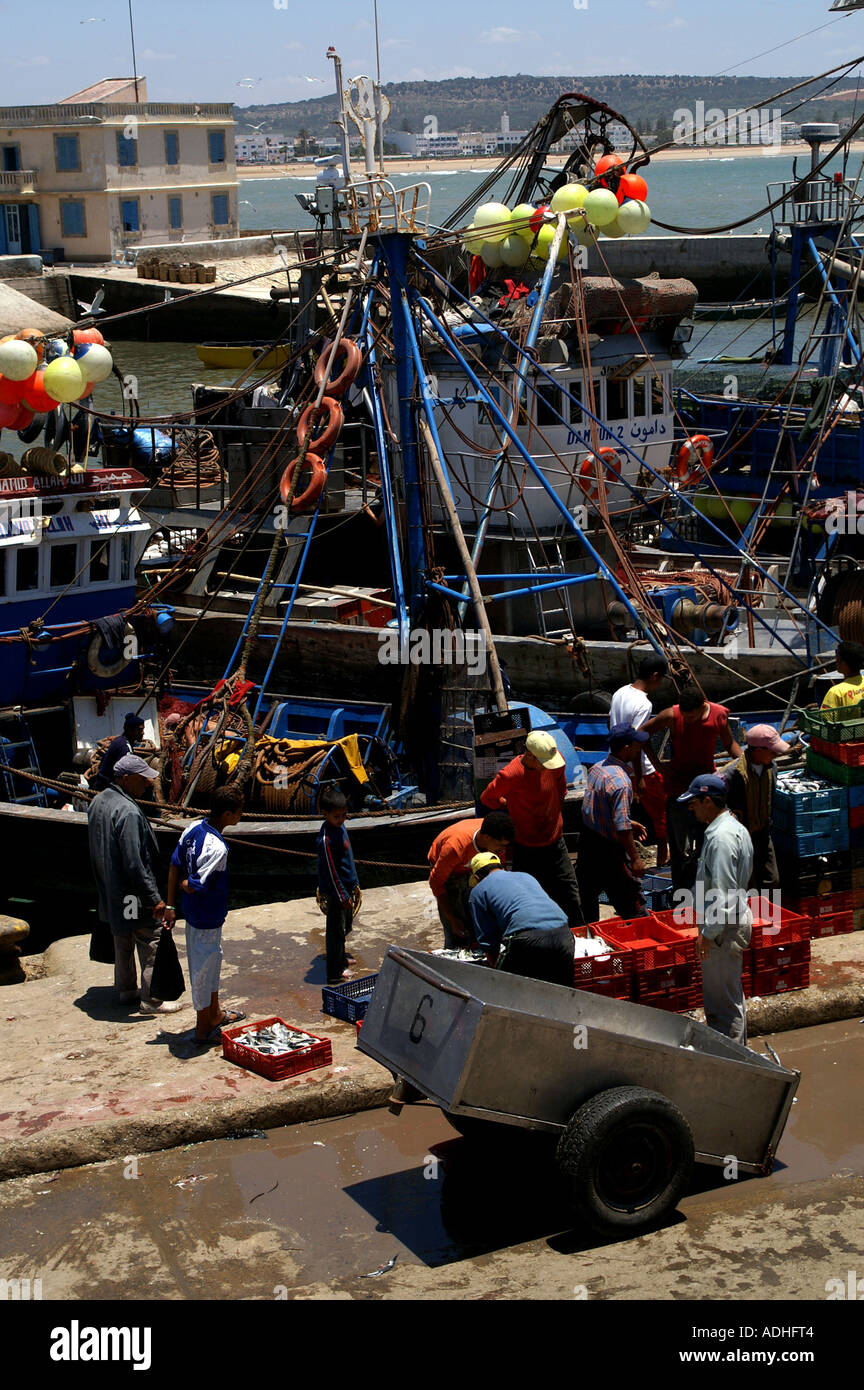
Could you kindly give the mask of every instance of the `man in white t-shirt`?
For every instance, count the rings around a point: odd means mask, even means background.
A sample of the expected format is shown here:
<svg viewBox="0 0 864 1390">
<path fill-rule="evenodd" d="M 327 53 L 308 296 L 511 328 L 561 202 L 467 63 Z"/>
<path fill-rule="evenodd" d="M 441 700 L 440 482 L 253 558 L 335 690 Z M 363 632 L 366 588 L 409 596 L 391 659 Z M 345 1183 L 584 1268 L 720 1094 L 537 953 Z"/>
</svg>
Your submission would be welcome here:
<svg viewBox="0 0 864 1390">
<path fill-rule="evenodd" d="M 638 730 L 654 714 L 652 696 L 668 674 L 668 663 L 661 657 L 654 652 L 640 662 L 637 679 L 633 683 L 620 687 L 613 695 L 609 715 L 610 728 L 626 724 Z M 656 766 L 656 760 L 650 748 L 650 744 L 646 744 L 639 763 L 634 764 L 634 787 L 637 798 L 650 817 L 657 837 L 657 868 L 668 863 L 668 846 L 666 836 L 666 796 L 662 777 Z"/>
</svg>

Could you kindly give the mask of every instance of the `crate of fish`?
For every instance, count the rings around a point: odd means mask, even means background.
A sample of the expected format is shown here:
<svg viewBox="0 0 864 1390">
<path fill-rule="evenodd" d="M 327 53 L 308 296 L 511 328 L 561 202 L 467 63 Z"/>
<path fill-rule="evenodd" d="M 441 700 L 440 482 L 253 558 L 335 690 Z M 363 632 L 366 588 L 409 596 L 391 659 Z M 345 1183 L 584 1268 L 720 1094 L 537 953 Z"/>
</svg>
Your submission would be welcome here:
<svg viewBox="0 0 864 1390">
<path fill-rule="evenodd" d="M 832 849 L 849 847 L 849 832 L 848 821 L 833 824 L 830 828 L 809 833 L 790 833 L 776 826 L 772 830 L 772 841 L 776 851 L 792 857 L 809 858 L 828 853 Z"/>
<path fill-rule="evenodd" d="M 378 975 L 374 974 L 337 985 L 322 987 L 322 1012 L 326 1014 L 350 1023 L 355 1023 L 364 1017 L 373 994 Z"/>
<path fill-rule="evenodd" d="M 846 742 L 864 739 L 864 702 L 860 702 L 856 705 L 843 708 L 815 711 L 801 710 L 797 711 L 797 723 L 800 731 L 832 743 Z"/>
<path fill-rule="evenodd" d="M 332 1045 L 330 1039 L 323 1039 L 288 1024 L 279 1017 L 275 1016 L 251 1023 L 244 1023 L 222 1030 L 223 1057 L 270 1080 L 282 1080 L 332 1063 Z"/>
<path fill-rule="evenodd" d="M 847 786 L 864 783 L 864 767 L 851 767 L 831 760 L 819 754 L 811 747 L 807 748 L 806 763 L 808 769 L 820 777 L 840 785 Z"/>
<path fill-rule="evenodd" d="M 807 822 L 811 815 L 828 812 L 845 813 L 849 794 L 831 782 L 805 775 L 802 771 L 796 771 L 779 774 L 775 791 L 772 817 L 775 823 L 783 823 L 784 828 L 798 826 L 805 831 L 811 828 Z"/>
</svg>

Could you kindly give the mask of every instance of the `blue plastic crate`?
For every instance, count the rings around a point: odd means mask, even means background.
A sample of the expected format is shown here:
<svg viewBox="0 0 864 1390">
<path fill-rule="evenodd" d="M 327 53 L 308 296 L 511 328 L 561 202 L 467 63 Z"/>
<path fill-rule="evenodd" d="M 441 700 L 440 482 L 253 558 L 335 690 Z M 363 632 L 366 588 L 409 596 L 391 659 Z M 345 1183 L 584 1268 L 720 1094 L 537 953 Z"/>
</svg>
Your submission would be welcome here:
<svg viewBox="0 0 864 1390">
<path fill-rule="evenodd" d="M 642 879 L 642 888 L 648 910 L 664 910 L 673 907 L 673 889 L 671 879 L 671 870 L 645 874 Z"/>
<path fill-rule="evenodd" d="M 848 794 L 850 808 L 856 808 L 864 805 L 864 784 L 851 785 L 846 789 Z"/>
<path fill-rule="evenodd" d="M 338 985 L 322 987 L 322 1012 L 350 1023 L 356 1023 L 364 1018 L 379 975 L 375 974 Z"/>
<path fill-rule="evenodd" d="M 848 821 L 826 833 L 798 833 L 792 834 L 779 828 L 775 825 L 772 831 L 772 838 L 775 849 L 796 859 L 804 859 L 810 856 L 824 855 L 839 850 L 847 850 L 850 846 Z"/>
<path fill-rule="evenodd" d="M 807 811 L 783 801 L 775 805 L 772 814 L 772 825 L 791 836 L 810 835 L 828 836 L 837 831 L 841 832 L 848 822 L 848 808 Z"/>
<path fill-rule="evenodd" d="M 774 801 L 774 818 L 776 822 L 779 813 L 787 818 L 799 819 L 808 815 L 833 810 L 845 813 L 848 802 L 845 788 L 823 780 L 818 791 L 797 790 L 795 782 L 780 778 L 776 787 Z M 812 781 L 821 779 L 808 778 Z"/>
</svg>

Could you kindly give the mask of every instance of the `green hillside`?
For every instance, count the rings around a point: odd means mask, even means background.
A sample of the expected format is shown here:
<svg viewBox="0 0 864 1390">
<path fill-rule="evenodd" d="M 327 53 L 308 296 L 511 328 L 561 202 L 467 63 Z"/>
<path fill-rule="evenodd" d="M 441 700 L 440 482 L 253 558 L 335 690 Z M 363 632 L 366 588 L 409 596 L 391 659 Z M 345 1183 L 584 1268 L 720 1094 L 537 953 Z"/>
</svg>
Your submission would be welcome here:
<svg viewBox="0 0 864 1390">
<path fill-rule="evenodd" d="M 540 77 L 518 74 L 485 78 L 457 78 L 439 82 L 409 82 L 384 85 L 392 106 L 388 129 L 422 132 L 426 116 L 435 115 L 440 131 L 498 130 L 503 112 L 509 114 L 511 130 L 530 128 L 561 93 L 579 91 L 606 103 L 626 117 L 642 135 L 672 126 L 676 108 L 695 108 L 697 101 L 725 110 L 746 107 L 804 79 L 637 75 Z M 331 95 L 300 101 L 235 108 L 239 132 L 253 122 L 268 121 L 271 132 L 294 136 L 303 128 L 316 137 L 334 133 L 330 125 L 336 114 L 336 98 Z M 854 104 L 847 93 L 808 102 L 790 114 L 790 119 L 838 119 L 851 114 Z M 777 103 L 783 108 L 800 103 L 807 90 Z"/>
</svg>

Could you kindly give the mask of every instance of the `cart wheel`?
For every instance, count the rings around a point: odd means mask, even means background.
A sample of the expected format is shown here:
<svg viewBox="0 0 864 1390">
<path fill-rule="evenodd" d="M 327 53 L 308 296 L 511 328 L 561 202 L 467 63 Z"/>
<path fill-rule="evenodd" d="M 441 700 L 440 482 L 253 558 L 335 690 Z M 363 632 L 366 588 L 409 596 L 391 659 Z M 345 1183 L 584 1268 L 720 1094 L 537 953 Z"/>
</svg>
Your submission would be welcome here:
<svg viewBox="0 0 864 1390">
<path fill-rule="evenodd" d="M 676 1206 L 690 1174 L 694 1157 L 694 1141 L 686 1118 L 670 1100 L 659 1094 L 637 1087 L 617 1087 L 600 1093 L 584 1104 L 570 1120 L 558 1144 L 556 1160 L 570 1182 L 572 1199 L 580 1218 L 596 1231 L 606 1234 L 643 1228 L 661 1219 Z"/>
</svg>

